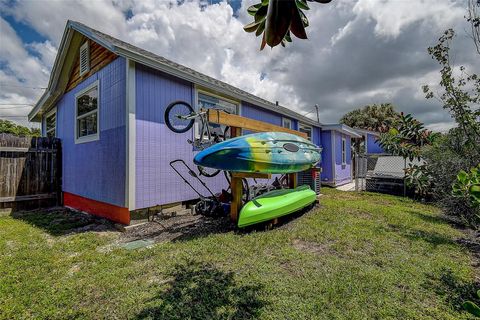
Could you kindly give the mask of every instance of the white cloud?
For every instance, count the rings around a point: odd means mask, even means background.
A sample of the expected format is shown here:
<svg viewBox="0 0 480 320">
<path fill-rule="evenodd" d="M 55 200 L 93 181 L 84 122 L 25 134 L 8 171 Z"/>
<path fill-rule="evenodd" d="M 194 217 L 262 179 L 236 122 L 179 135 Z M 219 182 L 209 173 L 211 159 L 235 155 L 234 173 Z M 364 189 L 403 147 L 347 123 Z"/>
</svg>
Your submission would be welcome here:
<svg viewBox="0 0 480 320">
<path fill-rule="evenodd" d="M 2 41 L 0 56 L 3 66 L 0 70 L 0 81 L 33 86 L 45 86 L 67 18 L 75 20 L 112 35 L 272 101 L 276 101 L 297 111 L 309 111 L 316 102 L 321 106 L 321 120 L 326 123 L 336 122 L 347 111 L 368 103 L 395 102 L 400 110 L 413 113 L 434 128 L 446 127 L 452 121 L 438 103 L 425 100 L 420 89 L 421 85 L 438 83 L 438 67 L 426 53 L 426 47 L 433 44 L 444 29 L 451 27 L 459 28 L 463 20 L 463 2 L 446 0 L 401 1 L 367 0 L 339 0 L 327 5 L 310 3 L 311 10 L 306 12 L 310 22 L 307 42 L 297 39 L 285 49 L 281 47 L 259 51 L 260 39 L 244 32 L 243 25 L 253 20 L 246 12 L 246 8 L 258 0 L 244 0 L 236 18 L 227 2 L 209 5 L 203 1 L 187 1 L 180 5 L 175 1 L 136 0 L 58 1 L 25 1 L 12 3 L 0 0 L 0 9 L 17 20 L 29 25 L 48 39 L 44 42 L 24 44 L 5 20 L 1 20 Z M 9 88 L 7 93 L 3 87 L 0 99 L 34 102 L 42 91 L 23 88 Z M 457 54 L 457 63 L 474 63 L 470 54 Z M 464 38 L 455 47 L 463 49 L 466 43 Z M 128 20 L 125 15 L 127 11 L 131 14 Z"/>
<path fill-rule="evenodd" d="M 356 15 L 366 19 L 372 19 L 376 21 L 375 30 L 376 34 L 388 37 L 397 37 L 405 27 L 419 21 L 442 28 L 445 26 L 453 23 L 464 15 L 465 11 L 455 1 L 447 0 L 427 0 L 405 1 L 365 0 L 360 0 L 353 6 L 353 11 Z"/>
</svg>

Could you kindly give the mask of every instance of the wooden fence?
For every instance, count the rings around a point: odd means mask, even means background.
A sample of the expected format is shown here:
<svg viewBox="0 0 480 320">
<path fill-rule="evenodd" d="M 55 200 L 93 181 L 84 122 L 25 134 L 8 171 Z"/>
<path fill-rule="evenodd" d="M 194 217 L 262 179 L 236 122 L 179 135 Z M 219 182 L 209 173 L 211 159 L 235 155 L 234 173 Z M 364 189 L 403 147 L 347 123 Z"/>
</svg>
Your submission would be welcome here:
<svg viewBox="0 0 480 320">
<path fill-rule="evenodd" d="M 60 140 L 56 138 L 34 137 L 19 137 L 8 134 L 0 134 L 0 208 L 5 207 L 11 207 L 15 208 L 24 207 L 33 207 L 43 205 L 61 205 L 61 145 Z"/>
</svg>

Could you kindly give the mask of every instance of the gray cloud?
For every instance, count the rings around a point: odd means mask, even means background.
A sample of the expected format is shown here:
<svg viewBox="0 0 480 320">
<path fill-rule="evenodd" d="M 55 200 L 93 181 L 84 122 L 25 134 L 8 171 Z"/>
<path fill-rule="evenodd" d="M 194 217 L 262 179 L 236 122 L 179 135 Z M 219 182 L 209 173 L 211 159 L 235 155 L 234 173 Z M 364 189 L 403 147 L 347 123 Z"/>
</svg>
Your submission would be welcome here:
<svg viewBox="0 0 480 320">
<path fill-rule="evenodd" d="M 20 77 L 6 71 L 23 66 L 21 59 L 30 63 L 33 71 L 26 83 L 46 86 L 45 72 L 50 69 L 66 20 L 71 19 L 81 21 L 101 30 L 248 91 L 301 112 L 310 111 L 315 103 L 321 106 L 321 121 L 325 123 L 337 122 L 343 114 L 355 108 L 372 103 L 392 102 L 402 111 L 412 113 L 432 128 L 442 130 L 452 125 L 451 119 L 438 102 L 425 100 L 420 86 L 424 84 L 435 85 L 439 80 L 439 67 L 427 54 L 427 47 L 434 44 L 445 28 L 454 27 L 459 34 L 454 44 L 456 63 L 479 69 L 478 56 L 474 55 L 471 42 L 464 34 L 464 1 L 438 0 L 414 1 L 338 0 L 328 5 L 311 4 L 311 10 L 307 12 L 311 25 L 307 30 L 309 41 L 296 40 L 285 48 L 280 47 L 259 52 L 260 39 L 244 32 L 242 26 L 251 20 L 245 9 L 257 0 L 244 0 L 236 18 L 232 8 L 225 2 L 201 8 L 197 1 L 181 4 L 149 0 L 139 1 L 98 1 L 92 2 L 52 1 L 47 5 L 32 1 L 13 3 L 0 0 L 2 11 L 31 26 L 48 39 L 45 43 L 22 44 L 15 35 L 10 34 L 9 50 L 0 51 L 0 61 L 7 67 L 0 69 L 0 79 L 21 84 Z M 38 92 L 19 88 L 5 92 L 2 87 L 1 101 L 16 99 L 33 103 L 38 98 Z M 128 20 L 123 13 L 128 10 L 132 13 Z M 33 49 L 39 58 L 28 54 Z M 11 52 L 21 52 L 18 58 Z"/>
</svg>

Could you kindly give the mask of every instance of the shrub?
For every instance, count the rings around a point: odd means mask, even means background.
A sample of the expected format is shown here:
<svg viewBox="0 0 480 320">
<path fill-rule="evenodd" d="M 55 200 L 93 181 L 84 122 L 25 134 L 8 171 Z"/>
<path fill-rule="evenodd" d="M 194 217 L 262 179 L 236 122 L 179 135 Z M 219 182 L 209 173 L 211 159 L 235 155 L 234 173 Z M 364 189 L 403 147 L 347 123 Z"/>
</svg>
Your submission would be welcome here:
<svg viewBox="0 0 480 320">
<path fill-rule="evenodd" d="M 465 143 L 466 137 L 462 130 L 456 128 L 451 130 L 447 134 L 443 135 L 437 140 L 435 144 L 426 148 L 422 152 L 422 157 L 427 161 L 428 165 L 429 173 L 433 182 L 431 191 L 434 200 L 445 209 L 445 214 L 456 217 L 462 222 L 471 226 L 478 227 L 480 224 L 480 208 L 473 205 L 468 197 L 458 197 L 452 191 L 452 186 L 457 180 L 457 175 L 461 170 L 468 171 L 473 167 L 477 166 L 479 162 L 480 156 L 476 149 Z M 478 143 L 480 143 L 480 137 L 476 137 Z"/>
</svg>

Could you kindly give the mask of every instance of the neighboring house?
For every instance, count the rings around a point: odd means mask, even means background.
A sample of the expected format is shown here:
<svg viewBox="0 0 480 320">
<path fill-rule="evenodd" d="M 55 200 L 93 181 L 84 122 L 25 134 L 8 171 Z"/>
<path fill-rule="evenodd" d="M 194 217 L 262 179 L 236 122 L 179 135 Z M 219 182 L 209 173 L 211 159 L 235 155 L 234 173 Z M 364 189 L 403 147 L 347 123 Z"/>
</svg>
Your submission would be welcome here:
<svg viewBox="0 0 480 320">
<path fill-rule="evenodd" d="M 29 115 L 30 121 L 42 121 L 42 134 L 60 138 L 62 142 L 62 187 L 65 205 L 77 209 L 102 216 L 126 224 L 130 223 L 130 215 L 132 211 L 160 205 L 190 200 L 198 198 L 169 167 L 169 161 L 181 158 L 191 165 L 195 152 L 186 140 L 191 139 L 195 130 L 182 134 L 172 133 L 164 123 L 164 113 L 166 106 L 177 99 L 191 103 L 196 109 L 200 106 L 222 108 L 250 118 L 267 122 L 305 132 L 314 143 L 325 148 L 322 153 L 324 174 L 332 172 L 342 177 L 333 181 L 333 185 L 350 182 L 352 178 L 348 167 L 351 157 L 349 136 L 356 136 L 347 126 L 322 131 L 320 124 L 287 108 L 269 102 L 244 91 L 100 32 L 78 22 L 68 21 L 52 71 L 47 89 Z M 226 187 L 225 179 L 220 175 L 206 181 L 216 192 Z"/>
<path fill-rule="evenodd" d="M 361 135 L 364 141 L 365 151 L 366 154 L 385 154 L 385 152 L 382 148 L 377 141 L 380 135 L 380 133 L 373 131 L 362 129 L 354 128 L 354 129 L 357 133 Z"/>
<path fill-rule="evenodd" d="M 333 186 L 337 186 L 348 183 L 352 181 L 352 167 L 351 144 L 352 138 L 362 138 L 355 130 L 348 126 L 343 124 L 321 125 L 322 133 L 322 144 L 323 148 L 322 169 L 321 179 L 323 184 Z"/>
</svg>

